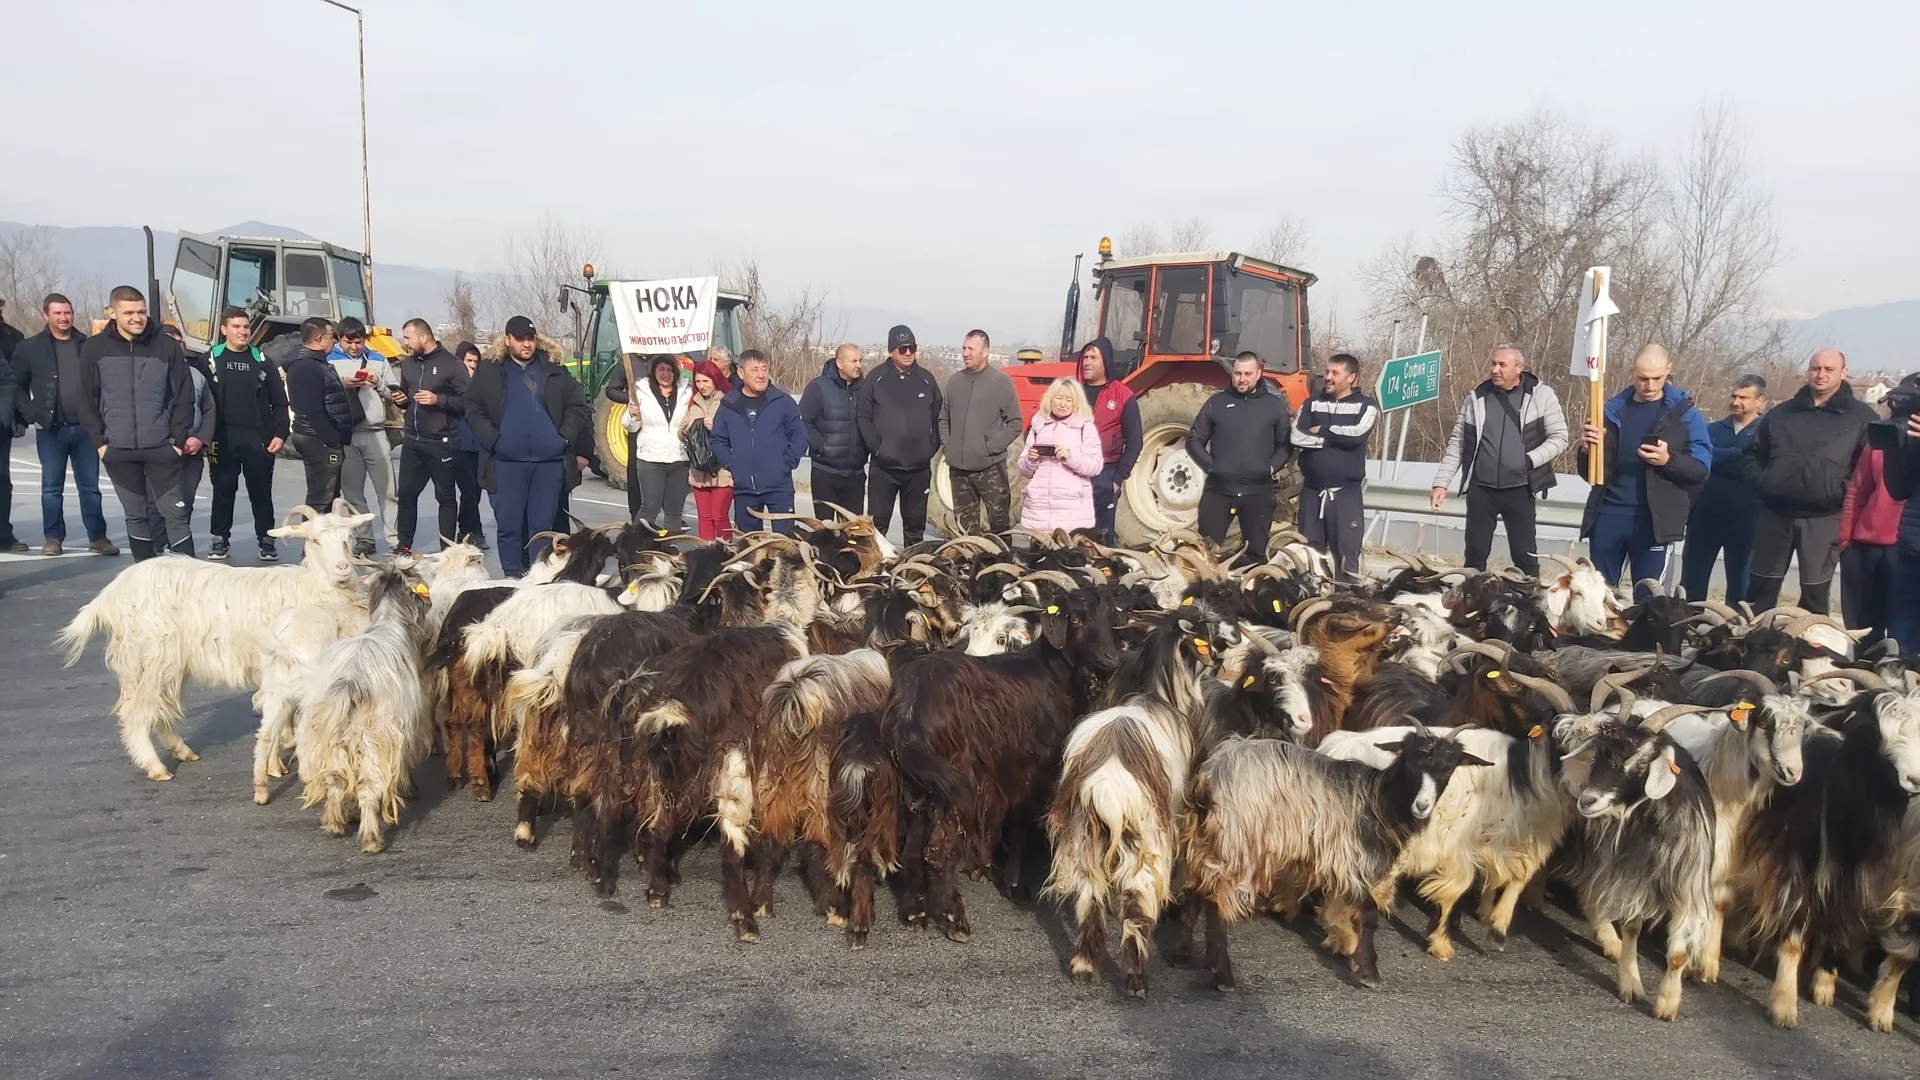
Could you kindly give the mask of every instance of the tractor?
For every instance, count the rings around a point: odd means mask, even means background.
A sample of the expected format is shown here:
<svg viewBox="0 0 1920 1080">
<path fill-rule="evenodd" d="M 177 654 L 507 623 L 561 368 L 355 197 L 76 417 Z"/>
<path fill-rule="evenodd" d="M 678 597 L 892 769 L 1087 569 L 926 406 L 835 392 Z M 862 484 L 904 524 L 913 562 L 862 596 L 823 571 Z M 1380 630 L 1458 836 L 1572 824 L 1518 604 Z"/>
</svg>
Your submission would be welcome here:
<svg viewBox="0 0 1920 1080">
<path fill-rule="evenodd" d="M 574 356 L 567 364 L 581 384 L 593 407 L 596 451 L 609 484 L 623 490 L 627 484 L 628 443 L 622 421 L 624 409 L 600 393 L 607 379 L 623 359 L 620 332 L 609 302 L 609 287 L 638 286 L 645 283 L 595 278 L 591 264 L 582 269 L 585 285 L 562 284 L 560 296 L 561 312 L 573 314 L 575 326 Z M 740 313 L 754 299 L 748 295 L 723 289 L 718 292 L 711 341 L 735 357 L 742 351 Z M 677 354 L 686 379 L 691 366 L 705 355 Z M 637 378 L 645 379 L 645 367 L 636 367 Z M 585 301 L 585 311 L 572 295 L 579 294 Z"/>
<path fill-rule="evenodd" d="M 1140 546 L 1195 522 L 1204 476 L 1183 445 L 1193 420 L 1204 400 L 1229 384 L 1233 356 L 1248 349 L 1263 357 L 1268 375 L 1296 412 L 1312 391 L 1306 364 L 1311 353 L 1306 294 L 1315 277 L 1309 273 L 1236 252 L 1199 252 L 1114 258 L 1109 240 L 1103 237 L 1093 272 L 1098 306 L 1095 334 L 1108 337 L 1115 349 L 1113 377 L 1124 380 L 1138 398 L 1144 444 L 1135 469 L 1121 488 L 1114 526 L 1122 545 Z M 1063 341 L 1062 360 L 1041 363 L 1029 349 L 1008 369 L 1029 425 L 1046 388 L 1056 379 L 1078 377 L 1077 354 Z M 935 457 L 930 519 L 942 532 L 956 532 L 950 483 L 943 455 Z M 1297 468 L 1290 466 L 1281 476 L 1276 521 L 1290 521 L 1300 485 Z M 1076 322 L 1078 291 L 1077 273 L 1064 322 L 1070 335 Z M 1007 462 L 1017 514 L 1023 480 L 1015 470 L 1015 454 Z"/>
<path fill-rule="evenodd" d="M 304 318 L 318 316 L 334 320 L 350 316 L 369 324 L 368 348 L 391 360 L 404 352 L 389 329 L 372 325 L 364 255 L 322 241 L 184 234 L 180 237 L 170 285 L 172 311 L 168 320 L 178 326 L 188 351 L 205 356 L 219 340 L 217 317 L 228 305 L 245 309 L 250 314 L 254 345 L 268 358 L 283 363 L 300 344 L 299 327 Z"/>
</svg>

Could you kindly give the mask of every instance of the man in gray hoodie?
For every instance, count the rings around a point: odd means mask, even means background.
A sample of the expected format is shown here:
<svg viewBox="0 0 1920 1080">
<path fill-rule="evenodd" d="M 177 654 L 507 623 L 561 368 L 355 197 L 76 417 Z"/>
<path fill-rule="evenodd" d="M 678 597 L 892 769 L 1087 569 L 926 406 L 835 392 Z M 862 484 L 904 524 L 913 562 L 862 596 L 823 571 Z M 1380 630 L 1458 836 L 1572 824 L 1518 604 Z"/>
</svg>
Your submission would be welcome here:
<svg viewBox="0 0 1920 1080">
<path fill-rule="evenodd" d="M 1011 528 L 1010 495 L 1004 460 L 1007 448 L 1021 437 L 1023 426 L 1020 406 L 1010 376 L 988 362 L 990 341 L 986 331 L 974 329 L 965 338 L 962 352 L 963 368 L 949 377 L 939 417 L 940 444 L 945 450 L 956 521 L 962 533 L 980 533 L 983 517 L 987 533 L 1005 533 Z"/>
<path fill-rule="evenodd" d="M 157 554 L 147 526 L 151 504 L 157 501 L 173 553 L 191 557 L 195 554 L 186 505 L 180 494 L 182 456 L 189 451 L 195 404 L 195 388 L 181 346 L 150 320 L 144 295 L 136 288 L 122 285 L 110 292 L 109 326 L 83 343 L 81 357 L 81 416 L 125 511 L 131 550 L 137 561 Z"/>
</svg>

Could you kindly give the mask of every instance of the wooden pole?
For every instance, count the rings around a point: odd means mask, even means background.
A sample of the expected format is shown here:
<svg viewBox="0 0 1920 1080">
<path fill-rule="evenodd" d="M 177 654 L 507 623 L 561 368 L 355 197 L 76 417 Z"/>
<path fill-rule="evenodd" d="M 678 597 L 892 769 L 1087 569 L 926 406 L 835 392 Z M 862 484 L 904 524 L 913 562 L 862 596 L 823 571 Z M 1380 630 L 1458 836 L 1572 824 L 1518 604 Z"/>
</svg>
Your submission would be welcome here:
<svg viewBox="0 0 1920 1080">
<path fill-rule="evenodd" d="M 1598 331 L 1599 346 L 1595 378 L 1590 379 L 1588 422 L 1597 426 L 1604 432 L 1604 416 L 1607 320 L 1602 318 Z M 1604 441 L 1589 454 L 1587 479 L 1590 485 L 1597 487 L 1605 484 L 1605 448 Z"/>
</svg>

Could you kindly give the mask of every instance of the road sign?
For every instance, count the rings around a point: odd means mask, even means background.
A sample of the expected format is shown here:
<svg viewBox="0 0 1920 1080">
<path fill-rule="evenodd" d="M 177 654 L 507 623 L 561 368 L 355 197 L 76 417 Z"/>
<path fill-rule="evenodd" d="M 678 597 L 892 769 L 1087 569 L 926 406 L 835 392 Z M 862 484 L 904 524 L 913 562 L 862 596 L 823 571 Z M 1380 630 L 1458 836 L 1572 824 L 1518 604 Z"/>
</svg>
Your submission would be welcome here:
<svg viewBox="0 0 1920 1080">
<path fill-rule="evenodd" d="M 1383 411 L 1391 412 L 1438 399 L 1440 392 L 1442 354 L 1438 350 L 1390 360 L 1383 366 L 1376 390 L 1380 406 Z"/>
</svg>

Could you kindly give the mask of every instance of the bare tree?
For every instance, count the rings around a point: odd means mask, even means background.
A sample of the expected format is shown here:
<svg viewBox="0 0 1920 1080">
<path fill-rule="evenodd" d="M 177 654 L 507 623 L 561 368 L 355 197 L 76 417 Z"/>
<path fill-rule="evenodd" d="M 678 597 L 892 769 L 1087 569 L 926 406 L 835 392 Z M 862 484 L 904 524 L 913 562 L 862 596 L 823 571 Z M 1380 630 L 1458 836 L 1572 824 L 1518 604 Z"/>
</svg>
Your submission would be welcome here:
<svg viewBox="0 0 1920 1080">
<path fill-rule="evenodd" d="M 1211 243 L 1211 227 L 1206 221 L 1196 216 L 1180 221 L 1171 222 L 1168 227 L 1168 240 L 1170 250 L 1174 252 L 1198 251 L 1206 249 Z"/>
<path fill-rule="evenodd" d="M 1115 254 L 1122 256 L 1134 256 L 1170 251 L 1164 229 L 1159 225 L 1149 222 L 1139 222 L 1122 233 L 1115 242 Z"/>
<path fill-rule="evenodd" d="M 759 350 L 769 357 L 773 382 L 789 392 L 798 393 L 819 371 L 823 362 L 840 341 L 844 325 L 828 326 L 826 295 L 806 288 L 785 304 L 774 304 L 767 295 L 756 260 L 748 259 L 720 270 L 723 288 L 754 298 L 741 315 L 742 348 Z"/>
<path fill-rule="evenodd" d="M 477 323 L 477 305 L 473 283 L 462 274 L 457 271 L 444 298 L 447 309 L 446 336 L 457 342 L 465 341 L 477 342 L 479 337 Z"/>
<path fill-rule="evenodd" d="M 1261 258 L 1284 265 L 1295 266 L 1305 258 L 1308 239 L 1308 232 L 1304 219 L 1289 215 L 1281 218 L 1267 229 L 1255 242 L 1252 253 Z"/>
<path fill-rule="evenodd" d="M 9 232 L 0 232 L 0 298 L 8 301 L 10 322 L 24 333 L 37 333 L 42 326 L 41 302 L 48 293 L 58 291 L 62 284 L 63 270 L 48 233 L 42 229 L 29 227 Z M 82 310 L 76 306 L 76 315 Z"/>
<path fill-rule="evenodd" d="M 1204 250 L 1211 244 L 1212 228 L 1206 221 L 1198 217 L 1192 217 L 1182 220 L 1170 220 L 1164 225 L 1140 221 L 1123 233 L 1115 242 L 1116 254 L 1127 256 L 1147 255 Z"/>
<path fill-rule="evenodd" d="M 570 226 L 548 212 L 527 229 L 510 231 L 504 244 L 502 271 L 488 279 L 480 305 L 488 326 L 501 327 L 510 316 L 524 315 L 552 336 L 576 348 L 581 312 L 571 310 L 560 314 L 559 299 L 562 282 L 579 284 L 583 266 L 601 262 L 599 240 L 584 226 Z"/>
</svg>

